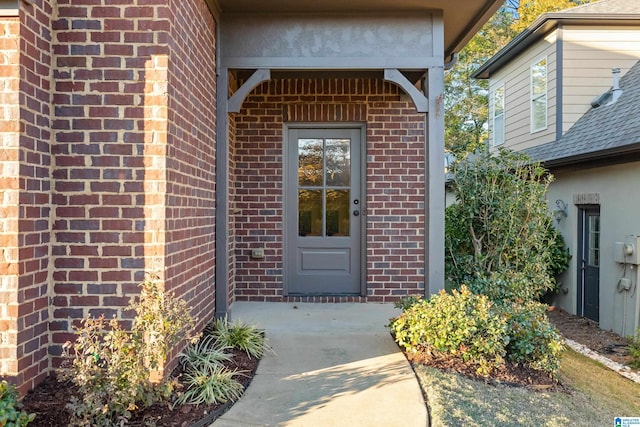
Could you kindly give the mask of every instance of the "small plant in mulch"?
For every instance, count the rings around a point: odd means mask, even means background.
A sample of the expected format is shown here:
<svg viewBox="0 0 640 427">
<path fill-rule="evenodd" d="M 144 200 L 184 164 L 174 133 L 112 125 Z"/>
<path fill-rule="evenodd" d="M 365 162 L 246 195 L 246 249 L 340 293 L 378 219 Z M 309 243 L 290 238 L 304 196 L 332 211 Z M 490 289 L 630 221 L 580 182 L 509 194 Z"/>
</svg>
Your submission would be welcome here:
<svg viewBox="0 0 640 427">
<path fill-rule="evenodd" d="M 184 301 L 160 289 L 153 277 L 143 283 L 140 298 L 126 309 L 136 312 L 131 328 L 125 330 L 116 319 L 107 320 L 103 317 L 86 319 L 76 329 L 77 341 L 65 345 L 66 361 L 56 375 L 25 397 L 25 404 L 37 415 L 33 426 L 69 425 L 74 426 L 109 426 L 118 425 L 139 426 L 188 426 L 199 421 L 219 412 L 223 403 L 238 400 L 254 373 L 258 359 L 269 348 L 263 331 L 243 323 L 228 323 L 226 319 L 211 322 L 200 339 L 191 339 L 194 322 Z M 168 353 L 185 338 L 189 342 L 180 355 L 180 366 L 170 375 L 152 380 L 154 371 L 165 365 Z"/>
<path fill-rule="evenodd" d="M 234 347 L 246 352 L 249 357 L 261 358 L 266 350 L 270 349 L 266 341 L 264 331 L 246 323 L 240 321 L 232 322 L 228 322 L 226 318 L 213 321 L 209 324 L 204 332 L 210 335 L 220 344 L 230 347 Z"/>
<path fill-rule="evenodd" d="M 254 326 L 241 322 L 228 322 L 226 317 L 210 322 L 205 329 L 204 337 L 198 342 L 189 346 L 180 354 L 180 360 L 183 370 L 183 381 L 187 388 L 176 400 L 176 404 L 214 404 L 237 400 L 242 394 L 244 387 L 235 377 L 248 374 L 242 371 L 228 369 L 223 363 L 230 360 L 229 350 L 234 348 L 243 352 L 250 358 L 260 359 L 269 347 L 266 340 L 264 332 Z"/>
<path fill-rule="evenodd" d="M 14 385 L 4 380 L 0 381 L 0 427 L 24 427 L 34 420 L 36 414 L 30 414 L 22 409 L 22 405 L 18 400 L 18 392 Z"/>
<path fill-rule="evenodd" d="M 628 348 L 629 354 L 631 359 L 628 365 L 634 369 L 640 368 L 640 328 L 638 328 L 634 336 L 630 337 L 631 341 Z"/>
<path fill-rule="evenodd" d="M 141 284 L 140 299 L 126 308 L 136 313 L 130 330 L 125 330 L 117 319 L 107 321 L 104 317 L 84 319 L 80 327 L 76 328 L 77 338 L 75 343 L 68 343 L 63 346 L 69 361 L 58 373 L 61 380 L 68 380 L 77 387 L 78 394 L 72 396 L 67 406 L 71 413 L 71 425 L 109 426 L 127 422 L 137 408 L 147 407 L 170 397 L 176 386 L 176 380 L 162 378 L 152 382 L 152 372 L 164 365 L 168 354 L 179 342 L 189 336 L 195 324 L 184 301 L 161 290 L 152 277 Z"/>
</svg>

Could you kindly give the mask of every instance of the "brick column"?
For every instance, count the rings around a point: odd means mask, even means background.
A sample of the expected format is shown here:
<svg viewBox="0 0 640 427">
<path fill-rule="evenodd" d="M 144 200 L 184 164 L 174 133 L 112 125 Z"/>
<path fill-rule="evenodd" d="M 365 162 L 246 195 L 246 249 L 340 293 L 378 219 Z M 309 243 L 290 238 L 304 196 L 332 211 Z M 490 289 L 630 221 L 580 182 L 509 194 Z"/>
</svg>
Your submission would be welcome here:
<svg viewBox="0 0 640 427">
<path fill-rule="evenodd" d="M 16 377 L 19 372 L 17 360 L 18 342 L 19 280 L 19 232 L 20 162 L 19 93 L 20 22 L 17 18 L 0 18 L 0 74 L 2 81 L 0 88 L 0 107 L 3 113 L 0 122 L 0 376 Z"/>
</svg>

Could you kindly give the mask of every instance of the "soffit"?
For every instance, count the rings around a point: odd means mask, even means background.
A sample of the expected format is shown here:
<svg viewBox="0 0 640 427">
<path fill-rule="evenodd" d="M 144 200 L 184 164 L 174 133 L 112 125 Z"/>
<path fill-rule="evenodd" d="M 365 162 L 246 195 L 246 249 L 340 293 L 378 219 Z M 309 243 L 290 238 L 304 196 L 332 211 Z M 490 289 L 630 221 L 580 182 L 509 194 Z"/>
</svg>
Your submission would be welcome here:
<svg viewBox="0 0 640 427">
<path fill-rule="evenodd" d="M 458 52 L 502 4 L 505 0 L 347 0 L 260 0 L 217 0 L 220 9 L 222 14 L 229 13 L 344 13 L 363 12 L 370 13 L 399 12 L 442 11 L 444 18 L 444 45 L 445 57 Z"/>
</svg>

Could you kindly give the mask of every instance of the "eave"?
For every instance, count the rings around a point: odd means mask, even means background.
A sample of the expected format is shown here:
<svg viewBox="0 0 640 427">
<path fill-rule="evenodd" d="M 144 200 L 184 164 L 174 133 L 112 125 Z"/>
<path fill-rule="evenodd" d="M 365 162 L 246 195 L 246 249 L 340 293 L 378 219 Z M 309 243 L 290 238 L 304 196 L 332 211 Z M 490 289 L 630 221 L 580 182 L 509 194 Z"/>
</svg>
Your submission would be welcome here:
<svg viewBox="0 0 640 427">
<path fill-rule="evenodd" d="M 608 166 L 640 161 L 640 141 L 638 143 L 597 151 L 541 161 L 542 165 L 551 170 L 560 169 L 582 169 Z"/>
<path fill-rule="evenodd" d="M 600 26 L 638 26 L 640 23 L 640 14 L 583 14 L 555 12 L 557 13 L 544 14 L 535 20 L 530 26 L 517 36 L 496 54 L 475 71 L 472 75 L 473 78 L 482 79 L 488 79 L 494 73 L 513 60 L 522 52 L 554 30 L 560 27 L 568 25 L 576 25 L 587 26 L 596 24 Z"/>
</svg>

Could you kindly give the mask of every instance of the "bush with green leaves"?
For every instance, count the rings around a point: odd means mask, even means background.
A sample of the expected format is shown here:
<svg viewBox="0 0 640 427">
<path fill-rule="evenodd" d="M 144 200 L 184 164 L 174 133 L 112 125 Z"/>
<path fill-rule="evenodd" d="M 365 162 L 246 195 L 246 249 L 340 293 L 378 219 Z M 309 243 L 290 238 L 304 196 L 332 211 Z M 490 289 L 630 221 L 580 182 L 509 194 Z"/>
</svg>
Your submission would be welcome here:
<svg viewBox="0 0 640 427">
<path fill-rule="evenodd" d="M 406 310 L 415 304 L 421 301 L 423 299 L 419 296 L 415 296 L 411 295 L 413 296 L 406 296 L 402 297 L 399 301 L 394 302 L 394 307 L 400 309 L 404 311 Z"/>
<path fill-rule="evenodd" d="M 554 254 L 555 240 L 560 235 L 551 231 L 552 223 L 545 198 L 548 185 L 553 179 L 543 167 L 521 154 L 502 149 L 496 153 L 478 152 L 454 165 L 454 178 L 452 186 L 458 202 L 446 209 L 445 251 L 447 280 L 455 287 L 465 284 L 474 292 L 484 294 L 494 301 L 510 301 L 522 303 L 538 300 L 545 292 L 554 288 L 554 273 L 566 267 L 562 259 L 566 259 L 566 253 Z"/>
<path fill-rule="evenodd" d="M 72 411 L 71 425 L 84 426 L 109 426 L 125 422 L 136 408 L 149 405 L 169 397 L 175 385 L 173 380 L 161 379 L 151 381 L 152 373 L 163 365 L 169 352 L 192 331 L 195 323 L 185 302 L 161 290 L 154 277 L 142 283 L 139 300 L 126 308 L 136 313 L 130 330 L 124 330 L 117 319 L 106 320 L 102 317 L 85 319 L 80 327 L 76 328 L 77 338 L 74 344 L 68 342 L 64 349 L 70 360 L 59 372 L 60 380 L 71 380 L 79 389 L 78 396 L 72 396 L 68 408 Z"/>
<path fill-rule="evenodd" d="M 477 374 L 488 375 L 494 369 L 503 365 L 506 352 L 505 348 L 508 342 L 507 325 L 503 316 L 500 316 L 496 305 L 483 295 L 474 294 L 463 285 L 459 290 L 454 290 L 449 294 L 443 291 L 410 307 L 392 321 L 391 328 L 398 344 L 410 353 L 426 352 L 438 356 L 455 357 L 476 368 Z"/>
<path fill-rule="evenodd" d="M 631 357 L 630 366 L 635 369 L 640 368 L 640 328 L 638 328 L 634 336 L 630 337 L 631 342 L 629 346 L 629 353 Z"/>
<path fill-rule="evenodd" d="M 537 302 L 530 302 L 523 305 L 519 304 L 510 304 L 502 307 L 502 313 L 508 326 L 509 336 L 509 341 L 506 348 L 508 360 L 515 363 L 526 365 L 534 369 L 543 371 L 550 375 L 555 375 L 559 367 L 561 354 L 564 349 L 563 341 L 557 330 L 549 321 L 546 315 L 547 306 Z"/>
<path fill-rule="evenodd" d="M 0 427 L 21 427 L 26 426 L 35 419 L 36 414 L 29 414 L 25 411 L 21 409 L 22 405 L 18 400 L 19 395 L 16 387 L 12 384 L 4 380 L 0 381 Z"/>
<path fill-rule="evenodd" d="M 443 291 L 427 300 L 420 301 L 406 308 L 401 315 L 391 321 L 391 328 L 397 342 L 409 353 L 425 353 L 440 357 L 450 357 L 459 359 L 468 365 L 476 367 L 476 372 L 481 375 L 490 375 L 493 370 L 502 367 L 505 360 L 543 371 L 552 376 L 558 371 L 561 353 L 564 347 L 560 336 L 557 331 L 549 322 L 546 316 L 546 306 L 536 302 L 521 304 L 511 302 L 500 304 L 494 303 L 484 295 L 473 293 L 464 285 L 458 290 L 453 290 L 450 294 Z"/>
</svg>

